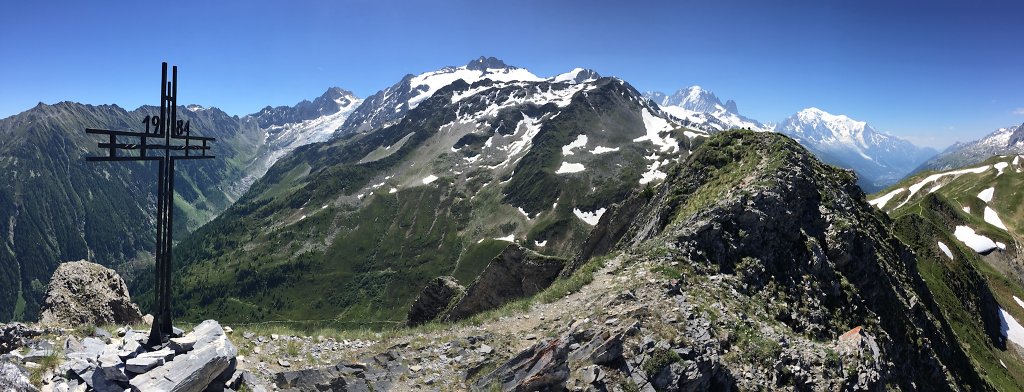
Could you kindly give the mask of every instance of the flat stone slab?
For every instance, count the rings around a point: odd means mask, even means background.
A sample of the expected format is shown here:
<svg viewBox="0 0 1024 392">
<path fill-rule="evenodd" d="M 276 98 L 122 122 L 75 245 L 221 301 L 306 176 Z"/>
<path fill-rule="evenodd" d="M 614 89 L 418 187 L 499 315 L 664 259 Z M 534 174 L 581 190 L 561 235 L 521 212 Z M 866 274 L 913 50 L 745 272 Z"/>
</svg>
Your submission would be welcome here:
<svg viewBox="0 0 1024 392">
<path fill-rule="evenodd" d="M 128 360 L 125 366 L 125 370 L 131 373 L 137 374 L 141 374 L 165 363 L 165 359 L 161 357 L 148 357 L 146 358 L 133 358 Z"/>
</svg>

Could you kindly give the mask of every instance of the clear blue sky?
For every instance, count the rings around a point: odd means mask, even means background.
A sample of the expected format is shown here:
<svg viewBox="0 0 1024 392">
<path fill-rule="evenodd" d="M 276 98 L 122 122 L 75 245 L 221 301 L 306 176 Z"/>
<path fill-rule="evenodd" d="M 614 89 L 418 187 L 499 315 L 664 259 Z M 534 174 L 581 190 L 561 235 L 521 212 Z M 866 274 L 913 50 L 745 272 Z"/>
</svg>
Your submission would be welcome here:
<svg viewBox="0 0 1024 392">
<path fill-rule="evenodd" d="M 622 78 L 641 90 L 672 90 L 698 83 L 724 99 L 735 99 L 742 113 L 762 121 L 777 121 L 809 105 L 870 122 L 875 128 L 940 148 L 954 141 L 975 139 L 1000 127 L 1024 122 L 1024 2 L 997 0 L 973 1 L 852 0 L 764 1 L 493 1 L 435 0 L 431 1 L 176 1 L 172 2 L 36 1 L 7 2 L 0 16 L 0 118 L 24 111 L 39 102 L 52 103 L 67 100 L 93 104 L 114 103 L 128 108 L 158 103 L 159 61 L 167 60 L 180 66 L 180 102 L 217 106 L 232 114 L 245 115 L 268 105 L 288 105 L 318 96 L 331 85 L 346 88 L 363 98 L 395 82 L 404 75 L 462 63 L 481 55 L 492 55 L 545 77 L 579 66 Z"/>
</svg>

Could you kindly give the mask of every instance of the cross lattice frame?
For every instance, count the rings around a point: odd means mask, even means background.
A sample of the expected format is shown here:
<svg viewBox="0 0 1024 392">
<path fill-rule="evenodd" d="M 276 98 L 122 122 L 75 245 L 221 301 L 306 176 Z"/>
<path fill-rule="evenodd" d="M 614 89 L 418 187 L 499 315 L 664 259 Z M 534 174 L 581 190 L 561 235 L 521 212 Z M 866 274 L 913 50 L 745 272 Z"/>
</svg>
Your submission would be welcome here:
<svg viewBox="0 0 1024 392">
<path fill-rule="evenodd" d="M 107 141 L 98 142 L 98 148 L 106 150 L 107 155 L 85 157 L 89 162 L 158 161 L 157 210 L 156 218 L 157 222 L 156 277 L 154 318 L 148 342 L 151 347 L 165 343 L 173 334 L 171 307 L 171 285 L 172 263 L 174 172 L 175 162 L 179 160 L 210 159 L 215 157 L 209 154 L 214 137 L 191 136 L 190 122 L 177 119 L 177 66 L 172 67 L 172 79 L 168 82 L 167 63 L 163 61 L 162 70 L 160 116 L 146 116 L 143 121 L 146 127 L 145 132 L 86 128 L 86 134 L 108 136 Z M 184 144 L 172 144 L 173 140 Z M 128 143 L 126 139 L 137 143 Z"/>
</svg>

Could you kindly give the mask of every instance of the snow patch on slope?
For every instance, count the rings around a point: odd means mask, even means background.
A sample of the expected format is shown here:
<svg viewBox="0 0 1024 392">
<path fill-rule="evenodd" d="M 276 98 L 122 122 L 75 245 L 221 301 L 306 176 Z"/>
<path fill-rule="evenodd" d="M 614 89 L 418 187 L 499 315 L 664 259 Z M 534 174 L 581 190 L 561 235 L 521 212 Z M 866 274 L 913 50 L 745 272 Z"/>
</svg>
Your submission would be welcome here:
<svg viewBox="0 0 1024 392">
<path fill-rule="evenodd" d="M 1005 231 L 1008 231 L 1007 227 L 1004 224 L 993 209 L 987 206 L 986 206 L 984 210 L 984 220 L 988 223 L 992 225 Z"/>
<path fill-rule="evenodd" d="M 646 132 L 646 135 L 632 140 L 635 142 L 649 141 L 659 148 L 660 152 L 678 152 L 679 147 L 677 141 L 669 135 L 664 137 L 659 134 L 666 133 L 670 131 L 674 128 L 671 123 L 664 119 L 653 115 L 647 108 L 643 108 L 641 113 Z"/>
<path fill-rule="evenodd" d="M 989 238 L 983 235 L 977 234 L 974 229 L 967 226 L 956 226 L 954 234 L 955 237 L 969 247 L 978 253 L 986 253 L 998 247 L 997 244 Z"/>
<path fill-rule="evenodd" d="M 988 203 L 992 201 L 994 194 L 994 187 L 990 187 L 980 192 L 977 196 L 980 199 Z"/>
<path fill-rule="evenodd" d="M 561 166 L 555 171 L 555 174 L 574 173 L 580 172 L 586 169 L 583 164 L 577 163 L 562 162 Z"/>
<path fill-rule="evenodd" d="M 999 308 L 1000 326 L 1000 330 L 1003 336 L 1008 340 L 1021 347 L 1024 347 L 1024 328 L 1011 314 L 1007 312 L 1001 307 Z"/>
<path fill-rule="evenodd" d="M 607 208 L 602 208 L 592 212 L 585 212 L 578 209 L 574 209 L 573 212 L 576 216 L 585 222 L 589 225 L 593 226 L 597 225 L 601 217 L 605 212 Z"/>
<path fill-rule="evenodd" d="M 586 135 L 579 135 L 575 140 L 567 145 L 562 147 L 562 155 L 573 155 L 572 149 L 582 148 L 586 147 L 587 141 L 588 140 Z"/>
</svg>

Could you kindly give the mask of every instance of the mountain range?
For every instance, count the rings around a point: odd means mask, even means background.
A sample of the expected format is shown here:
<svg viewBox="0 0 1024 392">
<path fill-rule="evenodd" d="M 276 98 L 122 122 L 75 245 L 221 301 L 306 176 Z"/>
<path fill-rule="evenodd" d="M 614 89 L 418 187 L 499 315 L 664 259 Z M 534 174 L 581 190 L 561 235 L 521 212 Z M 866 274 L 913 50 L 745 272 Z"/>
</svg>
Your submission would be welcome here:
<svg viewBox="0 0 1024 392">
<path fill-rule="evenodd" d="M 699 86 L 691 86 L 669 95 L 659 92 L 647 92 L 644 96 L 655 102 L 667 112 L 695 126 L 711 131 L 719 131 L 735 128 L 784 133 L 796 139 L 823 160 L 836 165 L 854 170 L 859 175 L 859 184 L 868 191 L 876 191 L 899 180 L 937 153 L 934 149 L 916 146 L 901 138 L 877 131 L 865 122 L 852 119 L 844 115 L 835 115 L 816 108 L 807 108 L 777 123 L 763 123 L 743 116 L 739 113 L 736 102 L 729 100 L 724 103 L 713 93 Z"/>
<path fill-rule="evenodd" d="M 289 156 L 304 145 L 362 138 L 361 134 L 398 124 L 410 112 L 448 86 L 464 83 L 471 87 L 453 96 L 450 105 L 468 105 L 466 98 L 485 91 L 499 95 L 485 99 L 520 104 L 567 106 L 577 92 L 586 96 L 601 77 L 596 71 L 579 68 L 546 79 L 492 57 L 480 57 L 465 65 L 405 76 L 397 83 L 365 99 L 333 86 L 318 98 L 291 106 L 267 107 L 246 117 L 230 116 L 217 109 L 190 105 L 179 110 L 185 118 L 197 118 L 199 128 L 221 137 L 215 152 L 225 161 L 197 166 L 204 169 L 200 185 L 180 189 L 177 210 L 187 218 L 176 229 L 179 238 L 212 219 L 236 201 L 279 160 Z M 621 92 L 647 109 L 639 117 L 625 122 L 604 117 L 590 122 L 595 129 L 571 131 L 578 138 L 566 143 L 566 152 L 577 156 L 554 169 L 555 174 L 580 176 L 592 157 L 626 156 L 621 136 L 599 136 L 631 133 L 625 127 L 667 130 L 689 128 L 674 136 L 653 133 L 632 138 L 643 138 L 657 147 L 641 161 L 629 157 L 631 163 L 615 162 L 639 182 L 646 185 L 664 178 L 664 168 L 680 155 L 667 159 L 679 147 L 669 147 L 676 142 L 697 144 L 695 136 L 732 128 L 781 131 L 797 138 L 825 160 L 857 171 L 865 188 L 873 191 L 919 165 L 928 152 L 857 122 L 815 110 L 817 120 L 804 111 L 778 124 L 765 124 L 740 115 L 735 101 L 721 102 L 712 92 L 696 86 L 671 94 Z M 23 298 L 34 280 L 44 283 L 56 260 L 93 257 L 133 270 L 151 247 L 148 241 L 148 199 L 128 203 L 133 218 L 111 220 L 130 228 L 139 238 L 127 241 L 116 240 L 113 233 L 87 241 L 83 216 L 89 215 L 75 190 L 55 192 L 62 205 L 78 205 L 76 211 L 49 218 L 29 216 L 45 209 L 24 207 L 24 190 L 10 189 L 5 197 L 14 201 L 1 217 L 8 222 L 8 245 L 13 259 L 43 259 L 38 272 L 26 273 L 12 261 L 0 263 L 8 280 L 1 288 L 19 287 L 20 294 L 8 298 Z M 75 151 L 65 154 L 65 172 L 74 165 L 87 173 L 75 176 L 89 178 L 114 174 L 121 194 L 149 194 L 146 169 L 87 166 L 77 165 L 95 142 L 76 133 L 83 127 L 104 127 L 128 129 L 152 108 L 143 107 L 132 112 L 108 110 L 99 117 L 89 112 L 104 108 L 63 102 L 57 105 L 41 105 L 20 115 L 5 119 L 0 130 L 13 136 L 0 147 L 9 151 L 34 151 L 31 158 L 5 153 L 6 170 L 13 173 L 45 174 L 43 170 L 22 167 L 30 162 L 40 162 L 55 154 L 42 146 L 60 144 Z M 524 112 L 520 115 L 496 113 L 509 108 L 499 105 L 473 108 L 482 112 L 469 114 L 467 108 L 454 108 L 458 118 L 449 128 L 461 129 L 481 124 L 478 118 L 496 116 L 502 120 L 492 125 L 502 135 L 513 133 L 528 139 L 542 133 L 537 129 L 521 130 L 523 126 L 542 127 L 552 119 Z M 480 154 L 464 157 L 467 161 L 514 152 L 523 153 L 532 147 L 526 140 L 501 142 L 469 132 L 451 154 Z M 37 247 L 37 240 L 14 240 L 18 238 L 62 238 L 54 228 L 38 229 L 35 235 L 20 234 L 19 222 L 40 220 L 43 227 L 71 219 L 58 227 L 78 227 L 70 232 L 80 240 L 58 242 L 82 244 L 74 249 L 58 249 L 54 246 Z M 628 187 L 620 186 L 581 204 L 577 215 L 597 219 L 597 211 L 626 194 Z M 513 194 L 502 197 L 531 217 L 546 209 L 530 196 Z M 121 243 L 121 251 L 95 254 L 101 243 Z M 0 318 L 12 317 L 16 307 L 14 303 L 0 303 Z M 66 175 L 46 173 L 46 184 L 67 183 Z M 515 184 L 539 184 L 542 178 L 517 179 Z M 53 120 L 42 126 L 25 119 L 38 117 Z M 489 151 L 494 143 L 509 145 L 505 150 Z M 519 161 L 490 162 L 511 167 Z M 33 300 L 27 300 L 29 316 L 34 311 Z M 32 242 L 31 249 L 12 250 Z M 376 154 L 386 156 L 392 152 L 385 149 Z M 556 250 L 560 241 L 553 241 L 549 246 Z M 503 84 L 503 89 L 494 88 L 493 83 Z M 826 121 L 837 117 L 847 121 Z M 400 148 L 401 144 L 380 147 Z M 187 182 L 193 175 L 186 170 Z M 205 194 L 216 188 L 216 195 Z M 424 177 L 441 173 L 422 173 Z"/>
<path fill-rule="evenodd" d="M 230 324 L 275 322 L 377 330 L 427 323 L 421 330 L 395 330 L 413 335 L 483 323 L 504 339 L 509 363 L 489 362 L 459 373 L 461 386 L 514 385 L 521 368 L 554 373 L 534 380 L 568 380 L 569 370 L 598 372 L 621 384 L 666 389 L 842 389 L 1019 390 L 1024 350 L 1024 275 L 1020 268 L 1020 204 L 1022 127 L 1002 129 L 979 142 L 955 146 L 933 160 L 934 151 L 878 131 L 863 122 L 811 107 L 773 124 L 741 116 L 737 105 L 695 85 L 672 94 L 640 93 L 626 81 L 581 68 L 546 78 L 488 56 L 466 64 L 412 75 L 364 99 L 335 86 L 316 99 L 239 116 L 192 104 L 177 109 L 198 134 L 217 137 L 214 160 L 181 166 L 175 195 L 176 233 L 174 292 L 176 317 L 190 321 L 213 317 Z M 36 319 L 48 277 L 61 260 L 90 259 L 119 269 L 142 309 L 152 309 L 152 241 L 153 167 L 85 163 L 98 141 L 83 133 L 85 127 L 132 129 L 156 108 L 145 106 L 135 110 L 64 102 L 36 107 L 0 122 L 0 170 L 13 180 L 0 184 L 0 220 L 7 228 L 0 255 L 0 319 Z M 533 319 L 551 339 L 516 338 L 512 320 Z M 527 357 L 562 362 L 557 368 L 516 364 Z M 404 351 L 424 342 L 413 339 L 389 347 Z M 910 172 L 931 165 L 951 165 L 950 169 Z M 586 327 L 598 319 L 604 330 Z"/>
</svg>

